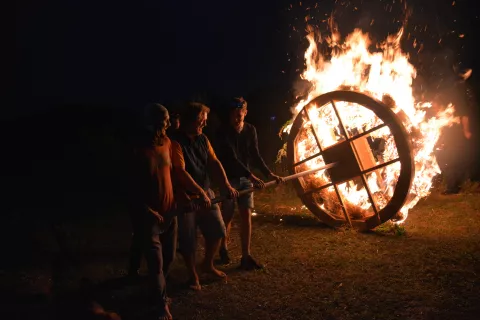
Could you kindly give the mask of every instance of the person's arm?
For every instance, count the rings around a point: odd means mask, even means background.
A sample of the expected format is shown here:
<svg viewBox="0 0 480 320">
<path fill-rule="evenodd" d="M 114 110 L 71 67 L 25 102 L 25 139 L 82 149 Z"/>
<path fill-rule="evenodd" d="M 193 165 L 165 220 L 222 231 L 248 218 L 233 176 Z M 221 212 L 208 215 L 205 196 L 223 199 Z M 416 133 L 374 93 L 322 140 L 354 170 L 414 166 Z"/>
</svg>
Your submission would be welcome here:
<svg viewBox="0 0 480 320">
<path fill-rule="evenodd" d="M 283 182 L 283 178 L 272 173 L 272 172 L 268 167 L 260 154 L 258 146 L 258 139 L 256 130 L 254 126 L 251 126 L 252 131 L 251 132 L 251 147 L 250 153 L 252 157 L 252 159 L 255 165 L 267 178 L 271 178 L 275 180 L 279 183 Z"/>
<path fill-rule="evenodd" d="M 258 140 L 257 133 L 255 127 L 251 126 L 251 130 L 252 129 L 250 138 L 251 140 L 250 148 L 251 148 L 250 152 L 253 162 L 258 169 L 267 177 L 271 177 L 272 176 L 272 172 L 271 171 L 265 163 L 261 155 L 260 154 L 258 146 Z"/>
<path fill-rule="evenodd" d="M 460 122 L 462 129 L 465 138 L 470 139 L 472 134 L 471 134 L 469 118 L 468 115 L 470 114 L 472 106 L 472 98 L 471 94 L 472 94 L 470 87 L 465 81 L 461 81 L 456 83 L 455 90 L 456 90 L 452 97 L 453 103 L 455 107 L 456 113 L 460 118 L 461 122 Z"/>
<path fill-rule="evenodd" d="M 156 178 L 156 174 L 153 168 L 155 165 L 149 155 L 140 150 L 134 150 L 134 154 L 132 160 L 133 169 L 131 173 L 133 175 L 132 194 L 134 198 L 133 201 L 138 204 L 142 203 L 143 209 L 157 218 L 159 222 L 163 222 L 163 217 L 159 213 L 155 202 L 153 199 L 152 190 L 148 187 L 152 184 L 152 180 Z"/>
<path fill-rule="evenodd" d="M 180 145 L 177 141 L 172 141 L 172 158 L 173 172 L 179 184 L 185 189 L 193 193 L 201 195 L 204 193 L 204 190 L 200 187 L 186 170 L 185 167 L 185 162 L 182 150 Z"/>
<path fill-rule="evenodd" d="M 470 128 L 469 117 L 465 116 L 462 116 L 461 119 L 462 126 L 464 135 L 466 139 L 470 139 L 472 135 Z"/>
<path fill-rule="evenodd" d="M 208 163 L 214 172 L 214 174 L 220 181 L 225 187 L 230 186 L 227 176 L 223 167 L 223 166 L 220 161 L 217 157 L 210 142 L 209 142 L 208 138 L 205 137 L 207 143 L 208 153 Z"/>
<path fill-rule="evenodd" d="M 241 176 L 250 177 L 251 173 L 245 164 L 239 159 L 235 150 L 231 143 L 225 135 L 224 133 L 221 133 L 221 136 L 218 138 L 216 147 L 218 147 L 218 150 L 221 150 L 221 158 L 224 164 L 227 163 L 232 165 L 232 169 L 236 172 L 241 174 Z M 229 168 L 231 167 L 226 167 Z"/>
<path fill-rule="evenodd" d="M 210 166 L 213 170 L 215 175 L 217 176 L 224 186 L 230 197 L 235 198 L 238 196 L 238 191 L 233 188 L 230 184 L 224 169 L 221 163 L 217 157 L 208 139 L 208 138 L 205 137 L 207 143 L 208 149 L 208 162 Z"/>
</svg>

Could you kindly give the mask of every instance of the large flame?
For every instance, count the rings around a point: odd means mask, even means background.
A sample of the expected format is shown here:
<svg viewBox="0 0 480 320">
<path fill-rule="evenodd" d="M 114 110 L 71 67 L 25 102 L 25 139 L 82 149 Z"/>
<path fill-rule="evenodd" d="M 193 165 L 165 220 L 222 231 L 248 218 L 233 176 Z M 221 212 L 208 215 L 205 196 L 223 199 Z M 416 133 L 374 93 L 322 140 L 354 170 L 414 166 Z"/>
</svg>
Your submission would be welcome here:
<svg viewBox="0 0 480 320">
<path fill-rule="evenodd" d="M 401 217 L 395 222 L 402 223 L 407 217 L 408 211 L 430 192 L 433 177 L 440 172 L 434 153 L 435 146 L 439 138 L 442 128 L 460 121 L 454 115 L 454 106 L 450 104 L 436 112 L 431 111 L 432 103 L 424 101 L 415 101 L 412 89 L 412 82 L 416 75 L 416 70 L 400 47 L 400 40 L 403 34 L 403 27 L 397 34 L 390 36 L 373 53 L 369 49 L 371 42 L 368 35 L 357 29 L 347 37 L 343 43 L 339 45 L 339 34 L 333 34 L 331 38 L 327 38 L 331 51 L 331 57 L 328 61 L 319 53 L 313 32 L 306 36 L 310 44 L 305 54 L 306 68 L 301 78 L 307 80 L 312 84 L 308 97 L 301 101 L 292 109 L 295 116 L 313 99 L 324 93 L 346 88 L 364 93 L 382 101 L 389 97 L 394 102 L 389 105 L 398 116 L 409 133 L 414 153 L 415 175 L 408 199 L 401 210 Z M 323 149 L 347 138 L 338 131 L 339 120 L 331 106 L 313 106 L 308 109 L 309 120 L 306 120 L 305 126 L 314 128 Z M 392 197 L 400 171 L 400 161 L 370 173 L 365 179 L 378 209 L 382 209 Z M 337 102 L 336 107 L 341 120 L 348 132 L 354 130 L 358 133 L 383 123 L 370 109 L 344 102 Z M 361 188 L 353 180 L 337 186 L 346 207 L 354 207 L 361 211 L 364 218 L 372 209 L 372 205 L 363 183 L 360 181 Z M 396 147 L 388 125 L 369 134 L 373 138 L 379 138 L 384 141 L 384 149 L 381 155 L 373 157 L 375 166 L 398 157 Z M 313 135 L 303 134 L 296 141 L 296 161 L 303 160 L 319 151 L 318 147 Z M 308 182 L 317 187 L 330 181 L 325 172 L 319 172 Z M 323 158 L 319 157 L 305 163 L 302 169 L 309 169 L 323 164 Z M 323 189 L 321 196 L 324 200 L 336 192 L 333 188 Z M 290 132 L 291 125 L 284 130 Z M 327 209 L 323 201 L 322 208 Z"/>
</svg>

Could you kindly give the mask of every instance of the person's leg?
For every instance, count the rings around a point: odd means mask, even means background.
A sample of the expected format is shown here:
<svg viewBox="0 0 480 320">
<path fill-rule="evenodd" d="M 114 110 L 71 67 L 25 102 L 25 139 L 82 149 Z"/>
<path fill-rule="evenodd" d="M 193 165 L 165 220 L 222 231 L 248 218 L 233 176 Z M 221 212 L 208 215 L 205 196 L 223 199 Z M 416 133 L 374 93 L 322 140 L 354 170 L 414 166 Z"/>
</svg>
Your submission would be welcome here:
<svg viewBox="0 0 480 320">
<path fill-rule="evenodd" d="M 466 167 L 464 167 L 465 155 L 464 143 L 465 139 L 461 130 L 460 127 L 453 127 L 446 132 L 442 151 L 444 155 L 443 158 L 443 165 L 442 172 L 446 186 L 445 190 L 442 194 L 455 194 L 459 192 L 463 181 Z"/>
<path fill-rule="evenodd" d="M 467 155 L 468 150 L 465 150 L 466 145 L 464 137 L 458 134 L 455 143 L 451 142 L 451 146 L 449 146 L 449 153 L 448 158 L 447 169 L 445 173 L 446 183 L 446 187 L 445 194 L 455 194 L 460 192 L 463 181 L 464 182 L 468 168 L 465 166 L 468 162 Z"/>
<path fill-rule="evenodd" d="M 242 257 L 246 257 L 250 255 L 251 234 L 251 230 L 252 228 L 251 223 L 252 209 L 247 207 L 240 207 L 239 205 L 239 213 L 241 221 L 241 241 Z"/>
<path fill-rule="evenodd" d="M 474 136 L 469 140 L 468 145 L 469 149 L 470 147 L 471 152 L 470 165 L 469 163 L 470 173 L 470 179 L 474 182 L 480 182 L 480 166 L 478 165 L 480 162 L 480 150 L 478 147 L 480 144 L 480 140 L 478 136 Z"/>
<path fill-rule="evenodd" d="M 215 268 L 214 263 L 214 256 L 220 246 L 221 239 L 225 237 L 226 233 L 225 226 L 221 213 L 217 205 L 213 205 L 209 210 L 199 213 L 198 218 L 198 223 L 203 235 L 205 239 L 205 257 L 203 263 L 203 271 L 222 278 L 226 277 L 225 273 Z M 211 190 L 208 190 L 209 195 L 213 198 L 214 194 Z"/>
<path fill-rule="evenodd" d="M 203 271 L 209 273 L 210 273 L 221 278 L 227 277 L 225 273 L 215 268 L 214 263 L 214 256 L 220 246 L 221 238 L 217 238 L 207 237 L 205 239 L 205 256 L 203 264 Z"/>
<path fill-rule="evenodd" d="M 234 200 L 228 199 L 229 200 L 225 200 L 222 204 L 222 211 L 221 209 L 222 216 L 226 229 L 226 236 L 222 239 L 221 244 L 221 248 L 227 250 L 228 248 L 229 237 L 229 233 L 231 228 L 231 224 L 233 219 L 235 204 Z"/>
<path fill-rule="evenodd" d="M 157 317 L 160 319 L 172 319 L 169 309 L 167 301 L 166 283 L 163 271 L 163 251 L 162 244 L 160 240 L 160 226 L 157 220 L 153 217 L 147 217 L 145 220 L 145 235 L 143 238 L 143 246 L 148 268 L 150 283 L 151 296 L 153 304 L 157 307 Z"/>
<path fill-rule="evenodd" d="M 174 218 L 164 232 L 160 236 L 160 240 L 162 244 L 163 260 L 163 272 L 165 277 L 167 277 L 170 270 L 170 267 L 173 262 L 175 258 L 177 242 L 177 218 Z"/>
<path fill-rule="evenodd" d="M 459 167 L 455 163 L 451 163 L 445 170 L 444 173 L 445 177 L 446 189 L 443 194 L 455 194 L 459 192 L 460 190 L 460 181 L 461 171 Z"/>
<path fill-rule="evenodd" d="M 253 192 L 242 196 L 238 200 L 238 205 L 241 222 L 241 234 L 242 252 L 241 267 L 246 270 L 260 269 L 264 267 L 259 264 L 252 258 L 250 250 L 251 248 L 252 220 L 251 222 L 252 212 L 254 207 Z M 248 189 L 253 188 L 253 184 L 247 179 L 243 178 L 242 177 L 240 190 Z"/>
<path fill-rule="evenodd" d="M 196 261 L 195 257 L 196 249 L 196 212 L 190 212 L 188 213 L 183 213 L 178 216 L 178 228 L 180 251 L 184 259 L 188 274 L 189 278 L 188 283 L 191 289 L 200 291 L 201 287 L 198 275 L 196 269 Z"/>
<path fill-rule="evenodd" d="M 238 199 L 238 206 L 241 223 L 241 241 L 242 257 L 246 257 L 250 255 L 251 229 L 251 220 L 252 210 L 254 206 L 253 199 L 253 192 L 240 196 Z M 241 178 L 240 181 L 239 190 L 243 190 L 253 188 L 253 184 L 249 180 L 245 178 Z"/>
<path fill-rule="evenodd" d="M 225 225 L 226 231 L 226 235 L 221 240 L 220 248 L 219 252 L 220 258 L 222 264 L 230 264 L 231 260 L 228 253 L 228 245 L 230 238 L 230 233 L 235 207 L 235 200 L 231 199 L 228 199 L 224 201 L 223 200 L 221 212 L 223 220 Z M 231 186 L 237 189 L 239 185 L 238 183 L 236 184 L 234 180 L 230 180 Z"/>
<path fill-rule="evenodd" d="M 234 214 L 235 206 L 235 200 L 231 199 L 227 199 L 222 202 L 221 210 L 222 216 L 226 229 L 226 237 L 222 238 L 221 246 L 222 250 L 223 248 L 228 249 L 228 241 L 229 233 Z M 232 187 L 238 190 L 240 190 L 241 185 L 240 184 L 240 180 L 238 179 L 231 179 L 229 182 Z"/>
<path fill-rule="evenodd" d="M 463 156 L 459 164 L 463 169 L 461 173 L 460 174 L 460 185 L 467 181 L 472 181 L 473 174 L 473 170 L 474 150 L 474 145 L 471 144 L 471 140 L 467 139 L 464 137 L 462 137 L 463 139 L 461 147 L 463 151 Z"/>
</svg>

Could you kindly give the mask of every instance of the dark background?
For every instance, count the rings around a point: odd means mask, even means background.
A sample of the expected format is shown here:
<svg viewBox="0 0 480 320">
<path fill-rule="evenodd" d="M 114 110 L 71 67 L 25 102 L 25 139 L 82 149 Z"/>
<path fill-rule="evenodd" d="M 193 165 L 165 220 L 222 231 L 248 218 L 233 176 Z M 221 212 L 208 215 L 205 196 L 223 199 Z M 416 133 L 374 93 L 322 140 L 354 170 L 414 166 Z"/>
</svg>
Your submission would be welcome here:
<svg viewBox="0 0 480 320">
<path fill-rule="evenodd" d="M 25 212 L 41 218 L 53 213 L 85 215 L 116 202 L 124 180 L 122 176 L 124 143 L 136 114 L 148 102 L 159 102 L 176 109 L 184 100 L 195 99 L 207 103 L 216 114 L 220 113 L 224 101 L 232 96 L 243 95 L 249 103 L 248 121 L 256 125 L 259 132 L 261 151 L 271 164 L 283 142 L 275 135 L 282 124 L 291 117 L 289 109 L 303 87 L 299 77 L 304 67 L 303 55 L 308 44 L 305 38 L 305 16 L 310 15 L 309 22 L 326 32 L 326 18 L 333 12 L 343 37 L 358 27 L 372 34 L 374 39 L 384 39 L 388 33 L 396 32 L 403 22 L 403 2 L 395 1 L 278 1 L 97 1 L 42 1 L 18 0 L 16 16 L 16 72 L 14 101 L 3 106 L 1 114 L 3 212 L 10 216 L 20 216 Z M 480 62 L 474 59 L 475 32 L 479 20 L 474 1 L 430 1 L 409 1 L 412 12 L 405 32 L 411 36 L 402 44 L 417 67 L 422 83 L 432 83 L 428 90 L 440 90 L 436 83 L 451 73 L 453 63 L 462 62 L 464 66 L 473 68 L 472 86 L 478 88 L 477 68 Z M 209 134 L 219 121 L 213 115 Z M 414 39 L 423 46 L 423 50 L 413 46 Z"/>
</svg>

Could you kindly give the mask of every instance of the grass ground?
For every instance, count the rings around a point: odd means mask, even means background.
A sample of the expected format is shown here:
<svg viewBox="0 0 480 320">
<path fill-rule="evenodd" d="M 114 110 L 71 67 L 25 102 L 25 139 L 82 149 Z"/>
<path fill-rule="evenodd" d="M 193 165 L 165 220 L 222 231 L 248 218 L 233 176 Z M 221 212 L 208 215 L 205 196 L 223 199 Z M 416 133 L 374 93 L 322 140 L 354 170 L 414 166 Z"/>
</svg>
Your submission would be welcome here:
<svg viewBox="0 0 480 320">
<path fill-rule="evenodd" d="M 180 257 L 175 264 L 169 289 L 173 301 L 172 312 L 177 319 L 470 319 L 478 319 L 480 312 L 480 200 L 478 193 L 443 196 L 435 193 L 415 206 L 400 233 L 387 226 L 369 233 L 360 233 L 346 229 L 334 230 L 322 224 L 301 207 L 301 203 L 287 189 L 256 194 L 257 214 L 254 218 L 253 255 L 267 265 L 267 270 L 256 272 L 241 272 L 236 269 L 239 259 L 238 222 L 234 229 L 230 246 L 234 263 L 223 268 L 229 275 L 227 283 L 205 280 L 203 291 L 196 293 L 184 289 L 181 284 L 186 276 Z M 122 214 L 114 222 L 98 220 L 73 224 L 71 228 L 74 249 L 81 262 L 60 278 L 52 276 L 53 242 L 39 232 L 36 242 L 38 249 L 35 261 L 13 270 L 0 270 L 0 280 L 3 290 L 2 302 L 15 309 L 18 318 L 47 319 L 51 316 L 51 288 L 54 283 L 63 297 L 74 297 L 82 278 L 88 279 L 94 285 L 98 300 L 108 308 L 120 313 L 123 319 L 145 319 L 144 283 L 134 286 L 122 286 L 114 281 L 124 275 L 128 253 L 129 231 L 128 219 Z"/>
</svg>

